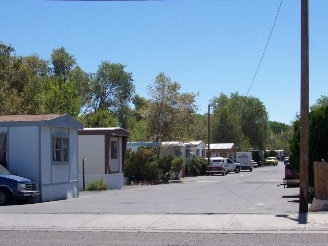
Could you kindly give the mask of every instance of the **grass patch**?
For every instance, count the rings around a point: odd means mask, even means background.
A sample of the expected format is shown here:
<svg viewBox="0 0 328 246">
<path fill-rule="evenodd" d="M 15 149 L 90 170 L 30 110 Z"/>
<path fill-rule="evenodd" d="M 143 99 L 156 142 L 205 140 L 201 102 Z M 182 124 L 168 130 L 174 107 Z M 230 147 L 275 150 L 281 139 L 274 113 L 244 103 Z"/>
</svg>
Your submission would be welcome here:
<svg viewBox="0 0 328 246">
<path fill-rule="evenodd" d="M 103 179 L 103 177 L 99 178 L 97 178 L 89 182 L 88 183 L 86 187 L 86 191 L 94 191 L 107 190 L 107 184 Z"/>
</svg>

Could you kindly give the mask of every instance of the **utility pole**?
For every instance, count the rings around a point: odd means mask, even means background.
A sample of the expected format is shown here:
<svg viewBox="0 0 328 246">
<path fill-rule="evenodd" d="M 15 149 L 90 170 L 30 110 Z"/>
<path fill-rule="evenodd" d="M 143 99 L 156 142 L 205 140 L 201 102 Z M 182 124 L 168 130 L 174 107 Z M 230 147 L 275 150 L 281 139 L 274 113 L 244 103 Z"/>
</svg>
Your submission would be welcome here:
<svg viewBox="0 0 328 246">
<path fill-rule="evenodd" d="M 212 105 L 208 104 L 208 154 L 207 165 L 211 164 L 210 163 L 210 154 L 211 156 L 210 147 L 210 106 Z"/>
<path fill-rule="evenodd" d="M 301 104 L 300 117 L 301 115 L 300 124 L 300 188 L 300 195 L 299 212 L 308 212 L 308 182 L 309 160 L 309 38 L 308 15 L 308 0 L 301 0 Z"/>
</svg>

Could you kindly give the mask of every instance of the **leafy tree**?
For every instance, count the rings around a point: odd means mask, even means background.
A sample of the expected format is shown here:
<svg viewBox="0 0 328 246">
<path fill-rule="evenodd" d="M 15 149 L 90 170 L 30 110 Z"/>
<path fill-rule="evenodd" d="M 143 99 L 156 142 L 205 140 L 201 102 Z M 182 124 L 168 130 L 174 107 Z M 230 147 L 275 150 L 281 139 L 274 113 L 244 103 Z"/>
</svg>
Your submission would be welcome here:
<svg viewBox="0 0 328 246">
<path fill-rule="evenodd" d="M 40 78 L 49 76 L 50 69 L 49 66 L 49 62 L 41 58 L 36 54 L 24 57 L 23 58 L 23 63 L 27 66 L 29 70 L 29 75 L 30 73 L 31 77 L 36 77 Z"/>
<path fill-rule="evenodd" d="M 148 86 L 148 94 L 152 97 L 149 101 L 149 106 L 143 110 L 142 116 L 147 124 L 149 133 L 149 138 L 158 142 L 175 139 L 176 140 L 182 140 L 187 138 L 194 122 L 194 117 L 195 113 L 198 108 L 195 102 L 196 94 L 192 93 L 180 93 L 181 85 L 177 82 L 172 82 L 170 78 L 163 73 L 160 73 L 156 76 L 154 84 Z"/>
<path fill-rule="evenodd" d="M 60 78 L 63 78 L 64 82 L 66 82 L 70 71 L 76 64 L 76 60 L 73 55 L 69 54 L 64 47 L 60 47 L 62 48 L 52 50 L 51 59 L 51 60 L 53 67 L 53 71 L 54 75 Z"/>
<path fill-rule="evenodd" d="M 0 109 L 0 115 L 17 115 L 22 114 L 24 113 L 22 108 L 21 107 L 21 102 L 22 100 L 17 93 L 16 90 L 10 89 L 0 88 L 0 102 L 1 100 Z"/>
<path fill-rule="evenodd" d="M 147 107 L 149 103 L 148 100 L 143 97 L 142 97 L 137 94 L 132 98 L 132 103 L 133 103 L 135 108 L 134 111 L 134 116 L 136 119 L 138 121 L 142 119 L 142 114 L 139 112 L 143 109 Z"/>
<path fill-rule="evenodd" d="M 26 114 L 30 114 L 34 115 L 43 114 L 45 113 L 45 106 L 44 87 L 45 79 L 34 77 L 34 78 L 30 80 L 28 84 L 25 86 L 23 94 L 22 102 L 21 104 Z"/>
<path fill-rule="evenodd" d="M 311 112 L 312 111 L 318 108 L 323 106 L 327 106 L 328 104 L 328 97 L 323 95 L 320 95 L 322 96 L 318 99 L 317 99 L 315 104 L 310 107 Z"/>
<path fill-rule="evenodd" d="M 214 107 L 214 112 L 211 118 L 211 141 L 218 142 L 234 142 L 239 148 L 239 150 L 248 150 L 252 147 L 256 149 L 264 149 L 265 145 L 265 141 L 267 134 L 267 130 L 268 116 L 264 106 L 257 98 L 241 96 L 236 93 L 231 94 L 230 98 L 221 93 L 219 97 L 214 97 L 211 103 Z"/>
<path fill-rule="evenodd" d="M 99 67 L 94 78 L 91 83 L 91 98 L 90 103 L 88 108 L 94 111 L 105 108 L 109 109 L 112 112 L 118 117 L 119 121 L 121 127 L 125 128 L 127 118 L 125 117 L 128 107 L 128 105 L 134 93 L 134 89 L 135 89 L 133 84 L 132 73 L 124 72 L 125 66 L 119 63 L 111 63 L 107 61 L 103 61 Z"/>
<path fill-rule="evenodd" d="M 202 140 L 206 142 L 204 143 L 208 143 L 208 133 L 207 131 L 208 129 L 207 114 L 202 114 L 204 115 L 198 114 L 194 114 L 194 122 L 192 126 L 191 127 L 189 135 L 191 140 Z"/>
<path fill-rule="evenodd" d="M 81 102 L 81 98 L 74 84 L 72 83 L 64 83 L 56 78 L 49 78 L 44 81 L 44 84 L 42 98 L 44 103 L 43 108 L 44 106 L 44 113 L 48 114 L 52 113 L 59 114 L 68 114 L 73 117 L 77 117 L 80 111 Z"/>
<path fill-rule="evenodd" d="M 78 119 L 84 126 L 85 127 L 94 127 L 97 125 L 100 127 L 117 127 L 119 126 L 117 117 L 112 114 L 108 109 L 100 109 L 95 112 L 93 112 L 79 116 Z"/>
<path fill-rule="evenodd" d="M 137 121 L 133 116 L 129 116 L 127 123 L 127 128 L 126 128 L 129 132 L 129 141 L 148 141 L 148 137 L 147 139 L 148 133 L 147 126 L 144 120 L 141 120 Z"/>
<path fill-rule="evenodd" d="M 320 105 L 314 105 L 313 109 L 310 113 L 309 118 L 309 168 L 308 173 L 309 181 L 309 185 L 313 186 L 314 181 L 313 170 L 313 162 L 315 161 L 328 160 L 327 140 L 326 136 L 328 135 L 328 126 L 326 123 L 328 119 L 328 105 L 318 106 Z M 289 161 L 294 168 L 299 172 L 300 168 L 300 121 L 298 117 L 293 123 L 293 127 L 294 133 L 292 137 L 289 142 L 291 155 L 290 156 Z"/>
<path fill-rule="evenodd" d="M 89 103 L 90 103 L 91 97 L 91 82 L 94 78 L 94 76 L 83 71 L 79 66 L 75 66 L 69 73 L 69 81 L 73 83 L 75 86 L 82 100 L 81 104 L 82 114 L 85 114 L 84 110 L 86 110 Z"/>
<path fill-rule="evenodd" d="M 273 133 L 273 134 L 277 135 L 281 133 L 289 130 L 290 128 L 290 126 L 284 123 L 279 122 L 275 121 L 269 121 L 268 124 L 269 128 Z"/>
</svg>

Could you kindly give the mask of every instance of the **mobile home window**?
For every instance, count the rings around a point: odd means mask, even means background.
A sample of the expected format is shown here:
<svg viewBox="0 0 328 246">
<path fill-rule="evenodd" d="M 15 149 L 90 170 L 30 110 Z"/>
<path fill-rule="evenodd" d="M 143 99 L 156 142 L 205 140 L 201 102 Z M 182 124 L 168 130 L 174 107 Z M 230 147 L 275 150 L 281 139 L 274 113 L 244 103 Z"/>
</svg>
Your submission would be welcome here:
<svg viewBox="0 0 328 246">
<path fill-rule="evenodd" d="M 69 161 L 69 139 L 66 137 L 53 137 L 53 149 L 52 160 L 56 162 L 65 162 Z"/>
<path fill-rule="evenodd" d="M 1 164 L 6 167 L 7 165 L 7 134 L 0 134 L 0 164 Z"/>
<path fill-rule="evenodd" d="M 111 141 L 111 159 L 117 159 L 117 141 Z"/>
</svg>

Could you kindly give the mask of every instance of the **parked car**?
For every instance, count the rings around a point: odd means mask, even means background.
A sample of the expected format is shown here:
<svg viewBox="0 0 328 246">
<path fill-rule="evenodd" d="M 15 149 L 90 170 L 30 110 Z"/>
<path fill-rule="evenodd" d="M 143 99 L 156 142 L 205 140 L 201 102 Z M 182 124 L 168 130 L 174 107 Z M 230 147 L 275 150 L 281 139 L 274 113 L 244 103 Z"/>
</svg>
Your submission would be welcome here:
<svg viewBox="0 0 328 246">
<path fill-rule="evenodd" d="M 292 166 L 288 163 L 285 166 L 285 170 L 284 185 L 286 185 L 288 187 L 298 187 L 300 182 L 300 177 L 299 175 Z"/>
<path fill-rule="evenodd" d="M 226 168 L 228 173 L 231 172 L 239 173 L 241 169 L 240 163 L 232 161 L 230 158 L 218 157 L 211 157 L 210 160 L 210 162 L 221 163 L 223 163 Z"/>
<path fill-rule="evenodd" d="M 285 157 L 284 161 L 284 165 L 285 164 L 289 163 L 289 157 Z"/>
<path fill-rule="evenodd" d="M 255 169 L 256 168 L 259 166 L 257 161 L 252 160 L 252 165 Z"/>
<path fill-rule="evenodd" d="M 266 165 L 269 166 L 274 165 L 272 166 L 277 166 L 278 164 L 278 159 L 277 161 L 276 157 L 268 157 L 266 161 Z"/>
<path fill-rule="evenodd" d="M 223 176 L 228 174 L 228 171 L 224 164 L 224 163 L 221 162 L 211 161 L 209 165 L 206 168 L 206 173 L 209 177 L 209 175 L 217 174 L 221 174 Z"/>
<path fill-rule="evenodd" d="M 3 166 L 0 163 L 0 205 L 9 204 L 12 200 L 16 200 L 20 202 L 24 203 L 28 202 L 30 198 L 40 195 L 40 192 L 38 187 L 38 183 L 29 179 L 12 174 Z"/>
</svg>

